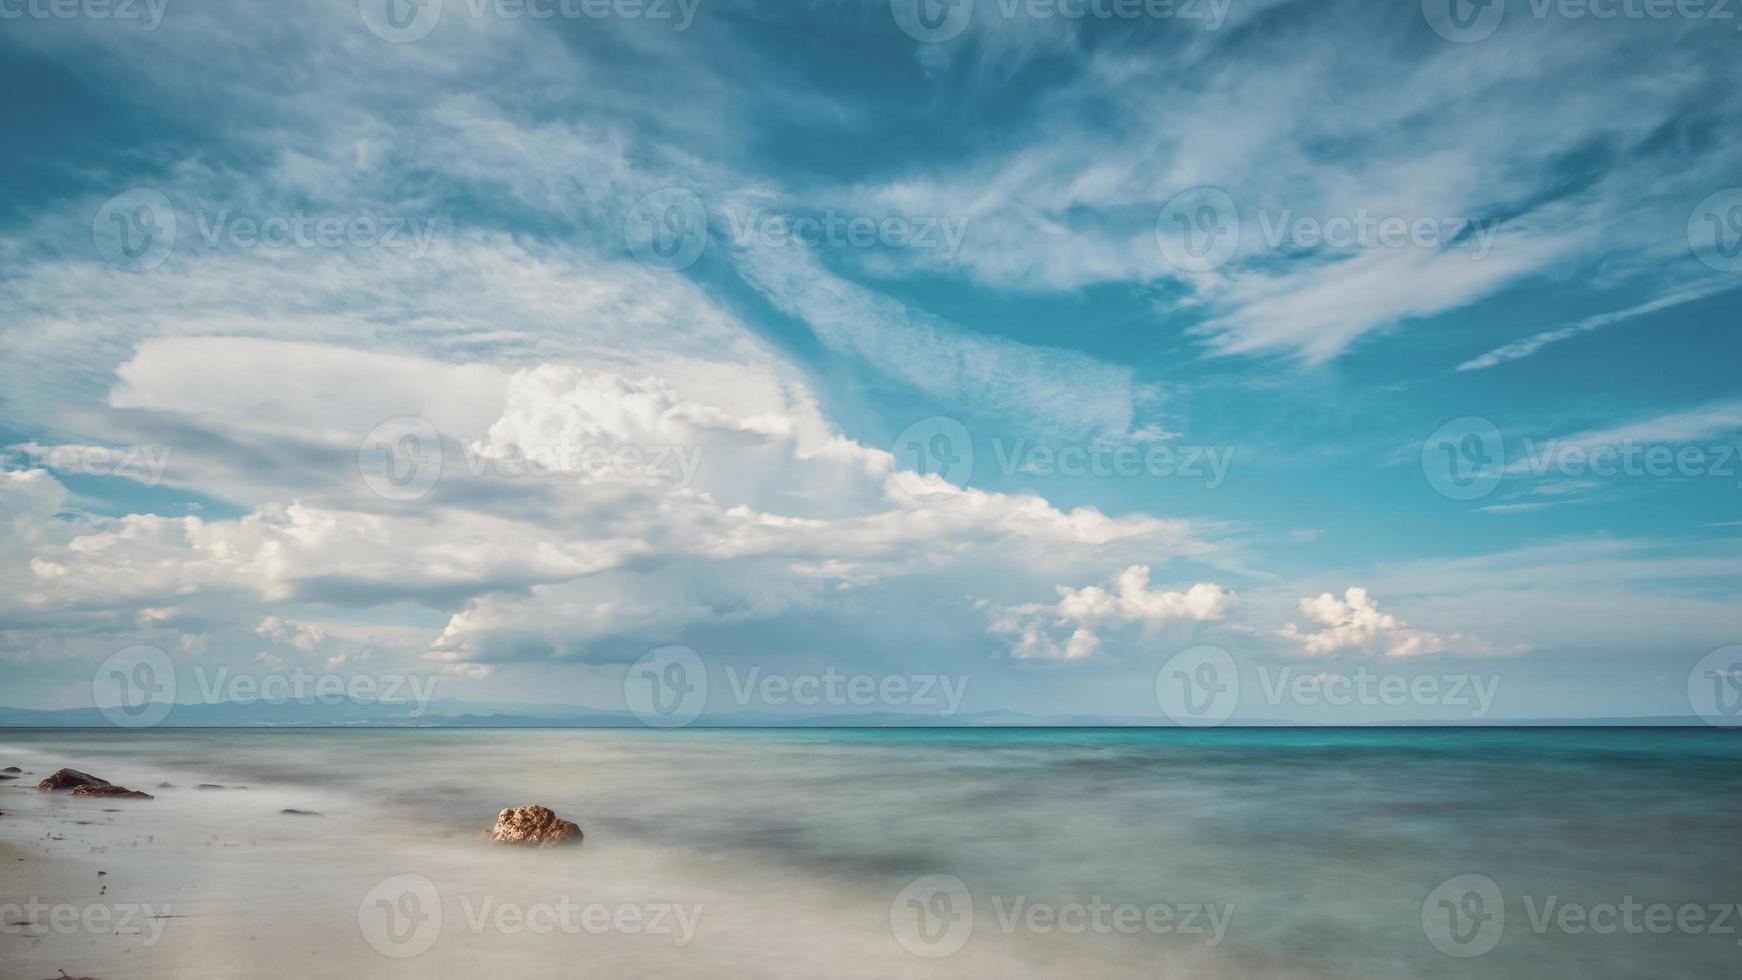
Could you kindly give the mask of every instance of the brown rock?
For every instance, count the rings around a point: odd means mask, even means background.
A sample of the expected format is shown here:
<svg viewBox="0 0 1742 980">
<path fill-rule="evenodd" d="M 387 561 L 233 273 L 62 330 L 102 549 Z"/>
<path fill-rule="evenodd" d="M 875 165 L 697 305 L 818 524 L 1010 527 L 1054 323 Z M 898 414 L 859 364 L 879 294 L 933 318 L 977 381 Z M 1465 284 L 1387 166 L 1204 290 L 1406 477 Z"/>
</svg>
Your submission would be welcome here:
<svg viewBox="0 0 1742 980">
<path fill-rule="evenodd" d="M 17 774 L 23 773 L 19 767 L 14 766 L 10 766 L 0 770 L 0 773 Z"/>
<path fill-rule="evenodd" d="M 110 786 L 109 781 L 75 770 L 63 768 L 40 782 L 38 788 L 43 791 L 60 791 L 86 786 Z"/>
<path fill-rule="evenodd" d="M 127 799 L 155 799 L 151 795 L 143 792 L 130 790 L 120 786 L 106 784 L 101 786 L 83 785 L 74 788 L 71 795 L 78 797 L 97 797 Z"/>
<path fill-rule="evenodd" d="M 583 836 L 581 828 L 573 822 L 557 818 L 553 811 L 540 805 L 501 810 L 495 826 L 490 833 L 491 840 L 501 843 L 533 847 L 546 847 L 580 842 Z"/>
</svg>

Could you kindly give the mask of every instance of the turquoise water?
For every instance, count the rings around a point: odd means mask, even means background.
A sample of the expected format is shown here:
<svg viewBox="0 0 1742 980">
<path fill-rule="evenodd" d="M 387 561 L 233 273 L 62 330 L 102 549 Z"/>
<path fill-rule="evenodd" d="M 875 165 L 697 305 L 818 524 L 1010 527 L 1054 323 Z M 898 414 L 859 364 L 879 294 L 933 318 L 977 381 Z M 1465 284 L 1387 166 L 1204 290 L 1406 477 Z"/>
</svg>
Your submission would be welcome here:
<svg viewBox="0 0 1742 980">
<path fill-rule="evenodd" d="M 579 858 L 633 879 L 636 853 L 693 856 L 694 887 L 718 904 L 797 894 L 812 908 L 837 909 L 840 932 L 756 927 L 755 907 L 732 909 L 739 944 L 694 942 L 685 961 L 724 975 L 778 975 L 833 943 L 878 956 L 881 975 L 1025 975 L 1691 977 L 1742 973 L 1742 921 L 1720 922 L 1720 908 L 1742 901 L 1742 863 L 1734 821 L 1742 798 L 1742 737 L 1719 729 L 1403 729 L 979 730 L 740 730 L 0 731 L 0 748 L 86 761 L 110 772 L 179 772 L 293 796 L 301 786 L 385 829 L 370 846 L 391 849 L 411 839 L 468 839 L 503 806 L 539 802 L 582 822 L 588 838 Z M 914 954 L 899 916 L 961 913 L 960 896 L 904 893 L 918 880 L 960 880 L 973 922 L 960 950 L 936 957 Z M 1135 931 L 1045 928 L 1051 914 L 1097 904 L 1146 912 L 1164 906 L 1174 926 L 1147 919 Z M 1220 938 L 1178 928 L 1192 907 L 1225 912 Z M 1659 934 L 1645 921 L 1651 905 L 1702 908 Z M 941 925 L 920 932 L 921 953 L 937 952 Z M 1043 908 L 1031 923 L 1010 910 Z"/>
</svg>

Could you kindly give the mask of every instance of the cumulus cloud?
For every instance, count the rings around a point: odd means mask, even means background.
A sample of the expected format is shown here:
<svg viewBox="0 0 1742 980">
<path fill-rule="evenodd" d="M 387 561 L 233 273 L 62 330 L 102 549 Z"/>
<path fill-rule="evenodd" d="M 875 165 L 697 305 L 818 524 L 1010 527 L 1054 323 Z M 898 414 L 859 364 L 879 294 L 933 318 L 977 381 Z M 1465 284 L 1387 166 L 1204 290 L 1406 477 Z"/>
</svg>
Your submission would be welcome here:
<svg viewBox="0 0 1742 980">
<path fill-rule="evenodd" d="M 874 595 L 885 582 L 923 575 L 982 581 L 1013 562 L 1081 568 L 1121 553 L 1205 557 L 1216 548 L 1192 522 L 1140 515 L 1113 518 L 1089 506 L 1061 511 L 1040 498 L 961 488 L 918 498 L 906 491 L 889 453 L 848 439 L 823 416 L 804 385 L 749 367 L 719 390 L 683 373 L 635 378 L 572 364 L 540 366 L 508 374 L 408 357 L 353 363 L 312 345 L 230 339 L 217 343 L 236 356 L 174 358 L 155 345 L 125 364 L 117 411 L 145 411 L 196 434 L 167 477 L 240 499 L 266 491 L 256 454 L 234 459 L 223 450 L 250 438 L 265 446 L 301 445 L 307 466 L 271 470 L 288 501 L 266 502 L 233 519 L 145 514 L 53 521 L 65 492 L 45 470 L 10 473 L 0 505 L 21 513 L 12 532 L 30 535 L 13 602 L 40 610 L 64 604 L 154 609 L 193 595 L 239 595 L 267 603 L 314 602 L 362 607 L 407 601 L 450 613 L 428 655 L 455 668 L 525 659 L 618 657 L 603 646 L 626 637 L 658 637 L 689 624 L 730 624 L 827 609 L 845 593 Z M 359 475 L 357 455 L 367 428 L 397 406 L 425 406 L 445 386 L 440 479 L 424 499 L 405 503 L 378 498 Z M 1096 625 L 1219 616 L 1222 600 L 1214 590 L 1174 594 L 1147 589 L 1148 568 L 1133 567 L 1116 589 L 1061 590 L 1061 617 Z M 272 612 L 255 629 L 281 651 L 328 652 L 334 638 Z M 294 435 L 276 415 L 265 432 L 246 398 L 274 386 L 310 396 Z M 347 394 L 358 373 L 391 368 L 403 397 L 397 402 L 379 390 Z M 657 450 L 673 451 L 662 470 Z"/>
<path fill-rule="evenodd" d="M 1199 583 L 1182 592 L 1149 588 L 1151 569 L 1144 565 L 1132 565 L 1121 571 L 1107 586 L 1092 585 L 1079 588 L 1057 585 L 1058 603 L 992 607 L 991 632 L 1012 638 L 1011 655 L 1018 659 L 1079 661 L 1101 650 L 1101 634 L 1108 630 L 1139 623 L 1145 631 L 1152 631 L 1174 620 L 1202 622 L 1223 619 L 1234 602 L 1234 595 L 1215 584 Z"/>
<path fill-rule="evenodd" d="M 1303 629 L 1291 621 L 1278 634 L 1296 644 L 1307 655 L 1324 656 L 1346 651 L 1398 658 L 1445 652 L 1481 653 L 1492 650 L 1481 641 L 1455 633 L 1447 636 L 1412 627 L 1392 614 L 1382 612 L 1366 588 L 1351 585 L 1341 598 L 1329 593 L 1300 599 L 1300 610 L 1317 629 Z"/>
</svg>

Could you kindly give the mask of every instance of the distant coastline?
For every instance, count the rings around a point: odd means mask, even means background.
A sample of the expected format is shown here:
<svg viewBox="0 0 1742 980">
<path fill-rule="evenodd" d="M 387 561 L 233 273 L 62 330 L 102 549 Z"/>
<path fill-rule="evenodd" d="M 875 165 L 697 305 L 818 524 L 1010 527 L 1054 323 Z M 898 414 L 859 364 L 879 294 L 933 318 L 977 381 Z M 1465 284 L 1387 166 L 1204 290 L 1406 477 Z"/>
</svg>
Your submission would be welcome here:
<svg viewBox="0 0 1742 980">
<path fill-rule="evenodd" d="M 158 728 L 308 728 L 313 729 L 564 728 L 632 729 L 649 727 L 633 713 L 551 704 L 525 705 L 436 701 L 420 711 L 414 702 L 281 700 L 232 701 L 213 704 L 175 704 Z M 1001 728 L 1177 728 L 1162 717 L 1079 715 L 1041 716 L 1000 710 L 947 716 L 895 713 L 783 715 L 763 712 L 705 715 L 686 727 L 702 729 L 831 728 L 995 729 Z M 1220 728 L 1277 728 L 1453 727 L 1460 728 L 1563 727 L 1714 727 L 1698 716 L 1680 716 L 1488 719 L 1395 719 L 1324 724 L 1287 719 L 1231 719 Z M 36 709 L 0 706 L 0 728 L 82 728 L 113 729 L 119 727 L 97 708 Z"/>
</svg>

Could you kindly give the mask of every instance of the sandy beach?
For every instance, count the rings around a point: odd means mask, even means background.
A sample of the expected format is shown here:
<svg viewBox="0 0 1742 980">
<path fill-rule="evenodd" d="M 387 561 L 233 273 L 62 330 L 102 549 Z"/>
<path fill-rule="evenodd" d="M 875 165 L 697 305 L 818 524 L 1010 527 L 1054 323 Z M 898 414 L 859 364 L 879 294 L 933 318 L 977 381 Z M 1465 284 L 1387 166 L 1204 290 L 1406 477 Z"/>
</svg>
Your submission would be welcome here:
<svg viewBox="0 0 1742 980">
<path fill-rule="evenodd" d="M 5 929 L 0 939 L 0 979 L 41 980 L 67 975 L 101 980 L 175 978 L 475 977 L 520 968 L 535 976 L 568 971 L 614 977 L 716 976 L 728 964 L 734 974 L 773 977 L 1014 976 L 1049 962 L 1064 964 L 1083 947 L 1058 937 L 988 937 L 944 959 L 912 955 L 891 927 L 890 890 L 844 888 L 831 881 L 796 877 L 776 861 L 592 833 L 581 847 L 525 851 L 490 844 L 485 835 L 495 813 L 445 813 L 426 822 L 352 793 L 256 780 L 219 790 L 194 788 L 221 776 L 88 753 L 48 753 L 10 748 L 4 761 L 29 773 L 0 787 L 0 853 L 3 857 Z M 155 795 L 153 800 L 113 800 L 40 792 L 35 782 L 64 765 Z M 1156 949 L 1131 943 L 1096 951 L 1104 963 L 1124 962 L 1134 976 L 1156 960 Z M 1169 955 L 1180 968 L 1217 952 L 1192 943 Z"/>
</svg>

